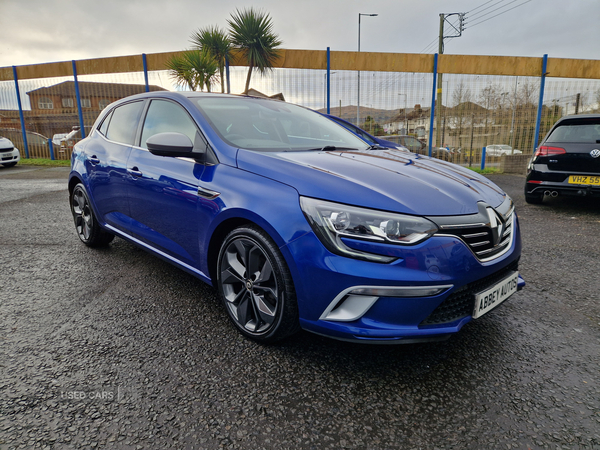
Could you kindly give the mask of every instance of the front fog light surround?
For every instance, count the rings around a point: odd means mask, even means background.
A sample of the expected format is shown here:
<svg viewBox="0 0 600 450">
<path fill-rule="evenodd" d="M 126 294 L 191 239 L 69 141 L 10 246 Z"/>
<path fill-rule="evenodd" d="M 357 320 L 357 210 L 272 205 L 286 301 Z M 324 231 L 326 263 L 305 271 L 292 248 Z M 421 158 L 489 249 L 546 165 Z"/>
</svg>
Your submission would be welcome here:
<svg viewBox="0 0 600 450">
<path fill-rule="evenodd" d="M 357 320 L 364 316 L 373 305 L 382 297 L 410 298 L 421 297 L 430 297 L 438 295 L 454 287 L 455 286 L 451 285 L 417 286 L 356 286 L 348 288 L 338 294 L 321 315 L 319 320 L 335 321 L 340 322 L 349 322 Z"/>
<path fill-rule="evenodd" d="M 352 206 L 305 197 L 300 197 L 300 205 L 312 228 L 326 247 L 334 253 L 354 258 L 383 263 L 390 262 L 397 258 L 359 251 L 350 248 L 342 242 L 342 238 L 349 238 L 374 242 L 401 245 L 414 245 L 432 236 L 438 229 L 434 223 L 422 217 L 407 215 Z"/>
</svg>

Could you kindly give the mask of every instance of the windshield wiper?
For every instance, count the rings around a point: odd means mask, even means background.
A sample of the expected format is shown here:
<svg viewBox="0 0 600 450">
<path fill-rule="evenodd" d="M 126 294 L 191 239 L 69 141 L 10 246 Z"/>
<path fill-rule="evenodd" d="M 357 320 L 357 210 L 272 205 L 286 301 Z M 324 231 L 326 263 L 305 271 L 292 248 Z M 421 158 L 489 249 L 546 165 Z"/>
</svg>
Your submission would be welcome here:
<svg viewBox="0 0 600 450">
<path fill-rule="evenodd" d="M 319 148 L 315 148 L 307 149 L 307 151 L 325 151 L 344 150 L 358 150 L 357 148 L 345 147 L 341 147 L 329 145 L 327 145 Z"/>
<path fill-rule="evenodd" d="M 384 149 L 384 150 L 388 148 L 377 144 L 375 145 L 373 145 L 369 147 L 369 150 L 377 150 Z"/>
</svg>

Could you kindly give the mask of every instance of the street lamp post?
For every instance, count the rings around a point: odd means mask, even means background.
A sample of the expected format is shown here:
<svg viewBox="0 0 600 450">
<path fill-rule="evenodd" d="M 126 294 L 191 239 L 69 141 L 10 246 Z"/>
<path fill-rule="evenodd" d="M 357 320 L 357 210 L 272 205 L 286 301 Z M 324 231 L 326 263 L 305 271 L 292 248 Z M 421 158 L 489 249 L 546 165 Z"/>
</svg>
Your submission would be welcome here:
<svg viewBox="0 0 600 450">
<path fill-rule="evenodd" d="M 357 100 L 357 126 L 360 127 L 360 70 L 358 70 L 358 77 Z M 371 14 L 359 13 L 358 16 L 358 52 L 360 52 L 360 32 L 361 20 L 361 16 L 376 16 L 379 14 Z"/>
</svg>

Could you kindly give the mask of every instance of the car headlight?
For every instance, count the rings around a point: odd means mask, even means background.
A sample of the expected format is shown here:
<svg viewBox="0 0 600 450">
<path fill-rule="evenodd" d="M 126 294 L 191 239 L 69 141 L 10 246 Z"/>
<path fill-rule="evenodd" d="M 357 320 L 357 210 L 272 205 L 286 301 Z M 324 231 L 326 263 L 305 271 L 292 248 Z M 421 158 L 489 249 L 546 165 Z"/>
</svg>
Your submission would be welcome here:
<svg viewBox="0 0 600 450">
<path fill-rule="evenodd" d="M 437 230 L 437 226 L 425 218 L 352 206 L 305 197 L 300 197 L 300 205 L 312 228 L 326 247 L 334 253 L 350 257 L 383 263 L 392 261 L 396 258 L 356 250 L 347 246 L 341 239 L 345 238 L 382 243 L 402 245 L 411 245 L 419 243 L 433 235 Z"/>
</svg>

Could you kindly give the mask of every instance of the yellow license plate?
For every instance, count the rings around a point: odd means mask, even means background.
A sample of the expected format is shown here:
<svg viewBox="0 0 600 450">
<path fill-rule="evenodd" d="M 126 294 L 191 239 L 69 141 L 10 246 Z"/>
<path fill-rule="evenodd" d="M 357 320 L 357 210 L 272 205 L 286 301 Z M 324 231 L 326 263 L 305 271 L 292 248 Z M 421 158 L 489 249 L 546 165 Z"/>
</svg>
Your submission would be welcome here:
<svg viewBox="0 0 600 450">
<path fill-rule="evenodd" d="M 600 176 L 580 176 L 570 175 L 568 181 L 569 184 L 592 185 L 600 185 Z"/>
</svg>

